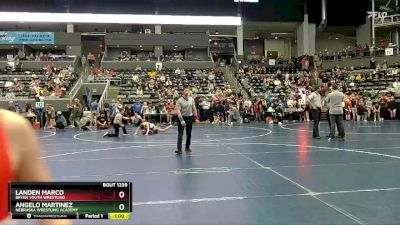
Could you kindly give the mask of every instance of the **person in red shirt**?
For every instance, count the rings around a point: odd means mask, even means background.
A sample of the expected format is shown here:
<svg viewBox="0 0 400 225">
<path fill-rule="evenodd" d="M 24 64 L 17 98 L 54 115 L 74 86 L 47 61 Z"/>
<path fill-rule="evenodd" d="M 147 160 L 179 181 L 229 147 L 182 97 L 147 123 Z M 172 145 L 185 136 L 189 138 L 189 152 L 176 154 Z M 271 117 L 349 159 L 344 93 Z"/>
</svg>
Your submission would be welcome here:
<svg viewBox="0 0 400 225">
<path fill-rule="evenodd" d="M 168 122 L 171 126 L 172 125 L 174 121 L 173 122 L 173 118 L 174 114 L 173 116 L 172 112 L 175 108 L 175 107 L 174 103 L 170 100 L 169 99 L 166 105 L 166 109 L 168 113 L 167 118 L 167 124 Z"/>
<path fill-rule="evenodd" d="M 95 55 L 90 52 L 89 51 L 88 58 L 89 66 L 93 66 L 96 59 Z"/>
<path fill-rule="evenodd" d="M 0 110 L 0 224 L 7 223 L 9 218 L 8 211 L 8 182 L 14 181 L 25 182 L 46 182 L 50 180 L 49 172 L 44 163 L 40 158 L 39 150 L 37 140 L 32 127 L 26 119 L 10 111 Z M 67 220 L 44 220 L 39 224 L 58 225 L 56 224 L 70 225 L 71 223 Z M 20 141 L 22 136 L 25 141 Z"/>
<path fill-rule="evenodd" d="M 379 45 L 380 50 L 381 49 L 385 49 L 385 44 L 382 40 Z"/>
</svg>

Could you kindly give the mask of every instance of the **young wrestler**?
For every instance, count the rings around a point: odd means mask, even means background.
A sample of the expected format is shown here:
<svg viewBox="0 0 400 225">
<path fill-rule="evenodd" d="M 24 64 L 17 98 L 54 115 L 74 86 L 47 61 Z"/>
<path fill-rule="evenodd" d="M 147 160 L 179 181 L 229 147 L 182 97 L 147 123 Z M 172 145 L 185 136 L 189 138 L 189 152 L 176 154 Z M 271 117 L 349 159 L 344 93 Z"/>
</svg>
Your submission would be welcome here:
<svg viewBox="0 0 400 225">
<path fill-rule="evenodd" d="M 164 128 L 159 128 L 161 127 L 157 126 L 153 123 L 148 122 L 144 119 L 143 119 L 141 124 L 140 125 L 137 129 L 135 133 L 135 135 L 137 135 L 140 128 L 142 131 L 143 135 L 148 135 L 155 134 L 159 132 L 164 132 L 174 126 L 170 125 Z"/>
</svg>

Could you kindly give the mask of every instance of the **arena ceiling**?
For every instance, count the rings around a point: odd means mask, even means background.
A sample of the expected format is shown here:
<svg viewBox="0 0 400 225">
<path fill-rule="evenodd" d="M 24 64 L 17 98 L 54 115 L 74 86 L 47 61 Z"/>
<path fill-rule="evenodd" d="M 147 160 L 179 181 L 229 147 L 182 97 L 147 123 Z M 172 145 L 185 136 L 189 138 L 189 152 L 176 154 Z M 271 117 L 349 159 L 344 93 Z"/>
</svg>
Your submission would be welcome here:
<svg viewBox="0 0 400 225">
<path fill-rule="evenodd" d="M 321 15 L 321 0 L 262 0 L 258 3 L 249 3 L 240 5 L 232 0 L 131 0 L 60 0 L 20 0 L 16 1 L 2 1 L 2 11 L 53 12 L 66 12 L 67 8 L 71 12 L 115 13 L 146 14 L 153 14 L 157 12 L 162 15 L 164 14 L 183 15 L 236 15 L 241 11 L 245 21 L 270 21 L 299 22 L 303 20 L 303 16 L 305 1 L 307 1 L 307 5 L 310 21 L 315 23 L 319 23 Z M 369 6 L 369 0 L 327 0 L 328 10 L 328 25 L 337 26 L 355 26 L 364 23 L 367 10 Z M 375 0 L 380 4 L 385 4 L 387 0 Z"/>
</svg>

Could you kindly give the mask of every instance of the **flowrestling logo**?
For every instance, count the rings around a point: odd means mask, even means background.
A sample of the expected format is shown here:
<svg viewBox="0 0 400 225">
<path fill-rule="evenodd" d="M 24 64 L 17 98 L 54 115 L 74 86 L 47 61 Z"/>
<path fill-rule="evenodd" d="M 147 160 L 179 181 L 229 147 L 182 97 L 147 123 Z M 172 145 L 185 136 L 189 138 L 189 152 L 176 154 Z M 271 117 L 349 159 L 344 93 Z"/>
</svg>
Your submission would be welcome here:
<svg viewBox="0 0 400 225">
<path fill-rule="evenodd" d="M 15 36 L 10 36 L 5 32 L 0 32 L 0 41 L 1 43 L 5 42 L 8 43 L 13 44 L 15 40 Z"/>
<path fill-rule="evenodd" d="M 383 19 L 387 17 L 388 15 L 388 13 L 386 12 L 381 12 L 377 11 L 373 12 L 372 11 L 368 11 L 367 14 L 368 14 L 368 18 L 373 18 L 371 17 L 375 14 L 374 18 L 375 17 L 376 18 Z"/>
<path fill-rule="evenodd" d="M 54 32 L 26 32 L 4 31 L 0 31 L 0 44 L 2 45 L 19 44 L 54 44 Z"/>
</svg>

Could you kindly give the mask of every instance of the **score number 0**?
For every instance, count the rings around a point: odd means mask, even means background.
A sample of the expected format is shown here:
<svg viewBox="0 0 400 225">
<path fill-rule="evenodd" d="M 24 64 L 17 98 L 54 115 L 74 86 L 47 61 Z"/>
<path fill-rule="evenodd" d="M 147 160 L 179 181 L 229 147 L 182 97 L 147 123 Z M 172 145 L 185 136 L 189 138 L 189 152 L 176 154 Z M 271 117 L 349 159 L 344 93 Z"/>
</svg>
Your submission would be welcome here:
<svg viewBox="0 0 400 225">
<path fill-rule="evenodd" d="M 120 199 L 122 199 L 126 196 L 125 195 L 124 191 L 120 191 L 118 195 Z M 120 204 L 119 206 L 119 210 L 122 211 L 125 209 L 125 205 L 124 204 Z"/>
</svg>

